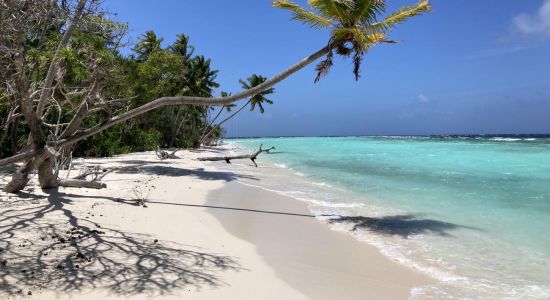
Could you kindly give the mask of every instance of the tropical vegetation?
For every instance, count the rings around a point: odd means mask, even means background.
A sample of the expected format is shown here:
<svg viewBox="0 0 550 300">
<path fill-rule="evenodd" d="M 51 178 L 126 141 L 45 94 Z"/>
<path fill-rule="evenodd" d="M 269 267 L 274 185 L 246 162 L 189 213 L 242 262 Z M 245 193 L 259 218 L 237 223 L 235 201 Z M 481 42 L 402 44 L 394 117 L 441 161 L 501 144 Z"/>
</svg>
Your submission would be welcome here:
<svg viewBox="0 0 550 300">
<path fill-rule="evenodd" d="M 233 102 L 245 99 L 253 111 L 257 106 L 262 113 L 265 105 L 272 102 L 264 96 L 273 92 L 273 86 L 320 58 L 325 57 L 317 66 L 316 82 L 331 69 L 334 54 L 353 58 L 355 79 L 359 79 L 361 60 L 368 50 L 379 43 L 395 43 L 387 38 L 388 32 L 399 24 L 430 9 L 428 1 L 424 0 L 385 16 L 386 0 L 309 0 L 309 10 L 287 0 L 276 0 L 273 5 L 290 11 L 294 18 L 316 28 L 329 30 L 330 36 L 326 45 L 289 68 L 268 79 L 258 75 L 250 77 L 248 82 L 242 81 L 243 91 L 215 96 L 217 70 L 212 69 L 210 60 L 202 55 L 195 55 L 188 36 L 181 34 L 172 45 L 163 48 L 162 41 L 154 32 L 146 32 L 132 48 L 132 55 L 121 55 L 127 30 L 126 25 L 113 21 L 101 8 L 101 1 L 96 0 L 0 1 L 0 120 L 1 124 L 0 151 L 2 155 L 0 166 L 23 162 L 3 191 L 16 192 L 24 188 L 30 179 L 29 175 L 36 170 L 41 188 L 76 185 L 87 186 L 91 184 L 63 181 L 57 177 L 57 170 L 64 167 L 73 155 L 93 155 L 97 156 L 151 149 L 157 147 L 199 147 L 202 142 L 215 140 L 211 135 L 221 135 L 224 129 L 210 120 L 213 105 L 227 110 Z"/>
</svg>

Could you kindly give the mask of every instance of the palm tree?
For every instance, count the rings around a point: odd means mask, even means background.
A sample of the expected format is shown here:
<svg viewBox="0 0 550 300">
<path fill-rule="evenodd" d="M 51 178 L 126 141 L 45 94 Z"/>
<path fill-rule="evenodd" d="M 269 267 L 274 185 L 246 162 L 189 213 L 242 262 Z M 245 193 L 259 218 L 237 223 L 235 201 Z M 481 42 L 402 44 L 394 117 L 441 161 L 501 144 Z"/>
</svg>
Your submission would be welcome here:
<svg viewBox="0 0 550 300">
<path fill-rule="evenodd" d="M 218 70 L 211 70 L 211 61 L 203 56 L 190 57 L 192 51 L 184 50 L 191 48 L 188 44 L 188 38 L 184 35 L 178 35 L 178 42 L 169 50 L 176 51 L 180 55 L 187 55 L 186 60 L 184 57 L 183 68 L 184 72 L 177 78 L 180 91 L 178 93 L 182 95 L 189 95 L 203 97 L 211 97 L 214 89 L 220 86 L 215 80 L 217 76 Z M 186 144 L 196 145 L 202 138 L 204 131 L 202 126 L 196 126 L 196 124 L 205 124 L 207 121 L 199 122 L 196 118 L 201 115 L 204 120 L 210 108 L 195 105 L 191 107 L 177 106 L 172 109 L 174 117 L 172 134 L 169 145 L 171 147 L 175 145 L 176 140 L 191 140 L 195 139 L 195 142 L 186 141 Z M 193 128 L 185 128 L 186 124 Z M 185 118 L 179 121 L 182 116 Z M 194 122 L 187 122 L 192 119 Z M 202 132 L 195 132 L 199 130 Z"/>
<path fill-rule="evenodd" d="M 114 116 L 97 126 L 83 130 L 67 138 L 57 141 L 56 148 L 66 147 L 122 122 L 129 120 L 152 110 L 162 107 L 180 105 L 226 105 L 255 95 L 272 87 L 323 56 L 328 56 L 318 66 L 317 70 L 318 74 L 316 80 L 326 73 L 332 64 L 333 51 L 336 47 L 339 53 L 345 54 L 346 50 L 350 44 L 354 46 L 350 51 L 364 49 L 355 61 L 357 66 L 354 70 L 358 78 L 360 59 L 366 50 L 377 44 L 391 41 L 384 39 L 388 31 L 409 18 L 430 10 L 431 8 L 427 0 L 422 0 L 413 6 L 405 6 L 380 21 L 376 21 L 385 10 L 385 0 L 310 0 L 309 5 L 319 13 L 314 13 L 286 0 L 278 0 L 272 3 L 274 7 L 282 7 L 293 12 L 293 19 L 301 20 L 315 28 L 325 28 L 332 29 L 331 36 L 327 45 L 257 86 L 224 97 L 168 96 L 158 98 L 121 114 Z M 34 151 L 29 150 L 16 156 L 0 160 L 0 166 L 28 159 L 34 156 Z"/>
<path fill-rule="evenodd" d="M 270 88 L 261 92 L 250 98 L 248 102 L 245 106 L 249 103 L 251 104 L 250 111 L 253 111 L 257 104 L 262 115 L 265 111 L 262 103 L 273 104 L 272 100 L 266 98 L 265 95 L 274 93 L 274 88 Z M 247 78 L 248 83 L 240 79 L 239 82 L 244 89 L 250 89 L 254 87 L 259 85 L 267 80 L 267 78 L 257 74 L 253 74 L 251 77 Z"/>
<path fill-rule="evenodd" d="M 280 7 L 291 11 L 294 19 L 300 20 L 315 28 L 324 28 L 332 30 L 327 45 L 259 85 L 224 97 L 175 95 L 161 97 L 107 119 L 93 127 L 79 130 L 57 140 L 50 148 L 59 151 L 111 127 L 161 107 L 185 105 L 224 105 L 254 96 L 272 87 L 323 56 L 327 57 L 318 64 L 316 82 L 322 76 L 327 74 L 332 64 L 334 52 L 345 57 L 353 55 L 355 79 L 359 78 L 361 60 L 369 48 L 381 43 L 394 43 L 386 38 L 387 33 L 396 26 L 409 18 L 430 10 L 429 0 L 422 0 L 413 6 L 406 6 L 384 18 L 379 18 L 385 11 L 386 0 L 308 0 L 313 12 L 287 0 L 275 0 L 273 7 Z M 40 187 L 47 188 L 57 186 L 59 183 L 54 176 L 50 151 L 44 151 L 45 141 L 41 124 L 38 120 L 42 117 L 56 70 L 57 59 L 53 59 L 45 79 L 45 86 L 34 114 L 24 97 L 18 97 L 18 102 L 26 112 L 24 115 L 34 146 L 11 157 L 0 159 L 0 166 L 25 160 L 24 166 L 17 170 L 12 180 L 2 189 L 7 192 L 17 192 L 27 185 L 29 172 L 39 169 Z M 70 24 L 77 24 L 87 0 L 81 0 L 76 12 L 71 18 Z M 62 49 L 70 37 L 72 30 L 66 30 L 62 42 L 58 44 L 58 49 Z M 69 125 L 80 124 L 87 115 L 83 114 L 74 118 Z M 146 55 L 151 48 L 137 46 L 135 52 Z M 20 58 L 16 65 L 19 69 L 23 64 Z M 83 107 L 88 102 L 82 102 Z M 21 94 L 27 93 L 22 89 Z"/>
<path fill-rule="evenodd" d="M 201 97 L 211 97 L 214 88 L 220 87 L 219 85 L 215 80 L 217 76 L 218 70 L 211 70 L 211 60 L 199 55 L 190 59 L 187 67 L 187 71 L 184 75 L 181 82 L 184 89 L 183 91 L 183 95 L 189 95 Z"/>
<path fill-rule="evenodd" d="M 154 50 L 161 48 L 161 42 L 164 40 L 161 38 L 157 38 L 156 34 L 152 31 L 148 31 L 141 35 L 140 39 L 136 46 L 132 49 L 136 52 L 138 61 L 145 61 Z"/>
<path fill-rule="evenodd" d="M 403 7 L 382 20 L 377 19 L 379 15 L 385 13 L 386 5 L 386 0 L 309 0 L 308 4 L 315 12 L 303 8 L 289 0 L 278 0 L 273 3 L 273 7 L 279 7 L 291 11 L 295 20 L 299 20 L 317 29 L 331 29 L 331 34 L 328 44 L 329 50 L 325 59 L 318 64 L 316 68 L 317 74 L 315 82 L 328 73 L 333 63 L 334 51 L 344 57 L 350 57 L 353 53 L 353 58 L 355 79 L 358 81 L 361 62 L 364 55 L 371 47 L 381 43 L 395 43 L 395 41 L 386 39 L 387 32 L 410 17 L 419 15 L 431 9 L 428 0 L 422 0 L 414 5 Z"/>
<path fill-rule="evenodd" d="M 273 104 L 273 101 L 265 97 L 266 95 L 273 94 L 275 90 L 271 87 L 253 96 L 243 105 L 236 111 L 227 117 L 218 124 L 212 128 L 208 133 L 201 138 L 201 143 L 207 138 L 218 128 L 227 121 L 231 119 L 235 116 L 246 107 L 250 104 L 250 111 L 254 111 L 255 107 L 258 106 L 260 113 L 264 114 L 265 110 L 263 106 L 265 103 L 269 104 Z M 240 78 L 239 82 L 244 89 L 250 89 L 263 83 L 267 80 L 267 78 L 256 74 L 254 74 L 247 78 L 248 83 Z M 222 97 L 229 96 L 229 94 L 224 95 L 222 92 Z M 232 110 L 226 106 L 227 112 Z"/>
<path fill-rule="evenodd" d="M 185 61 L 186 60 L 189 60 L 193 54 L 194 50 L 193 46 L 189 45 L 189 36 L 188 36 L 184 34 L 178 34 L 176 40 L 173 45 L 169 46 L 169 50 L 173 53 L 177 54 L 183 57 Z"/>
</svg>

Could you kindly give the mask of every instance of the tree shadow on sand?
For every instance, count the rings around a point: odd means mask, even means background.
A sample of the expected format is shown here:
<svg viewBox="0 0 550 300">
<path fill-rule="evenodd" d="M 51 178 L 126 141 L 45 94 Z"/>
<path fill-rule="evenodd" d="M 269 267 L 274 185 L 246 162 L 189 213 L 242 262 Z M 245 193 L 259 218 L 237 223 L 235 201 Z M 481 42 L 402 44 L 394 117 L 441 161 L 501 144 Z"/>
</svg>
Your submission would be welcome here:
<svg viewBox="0 0 550 300">
<path fill-rule="evenodd" d="M 149 175 L 168 176 L 174 177 L 185 176 L 189 176 L 204 180 L 222 180 L 227 182 L 239 179 L 259 180 L 257 177 L 225 171 L 208 171 L 202 168 L 188 169 L 159 165 L 146 165 L 136 168 L 116 170 L 116 173 L 136 174 L 140 173 Z"/>
<path fill-rule="evenodd" d="M 452 236 L 449 231 L 462 228 L 465 229 L 480 230 L 476 228 L 430 219 L 420 219 L 413 215 L 402 215 L 386 216 L 378 218 L 374 217 L 354 216 L 340 216 L 326 215 L 328 223 L 332 224 L 339 223 L 349 224 L 353 225 L 350 231 L 355 231 L 361 229 L 381 234 L 399 236 L 403 238 L 407 238 L 412 235 L 425 234 L 432 234 L 449 237 Z"/>
<path fill-rule="evenodd" d="M 87 218 L 79 218 L 69 209 L 71 201 L 58 191 L 52 191 L 47 199 L 42 198 L 34 204 L 18 202 L 14 205 L 3 207 L 0 219 L 0 295 L 9 296 L 30 290 L 36 293 L 40 290 L 54 291 L 59 294 L 90 291 L 99 287 L 109 293 L 125 296 L 141 294 L 151 297 L 174 294 L 182 290 L 199 290 L 203 288 L 215 288 L 227 284 L 219 277 L 222 272 L 243 270 L 235 258 L 215 253 L 207 253 L 197 247 L 156 240 L 152 236 L 127 232 L 114 228 L 103 227 Z"/>
</svg>

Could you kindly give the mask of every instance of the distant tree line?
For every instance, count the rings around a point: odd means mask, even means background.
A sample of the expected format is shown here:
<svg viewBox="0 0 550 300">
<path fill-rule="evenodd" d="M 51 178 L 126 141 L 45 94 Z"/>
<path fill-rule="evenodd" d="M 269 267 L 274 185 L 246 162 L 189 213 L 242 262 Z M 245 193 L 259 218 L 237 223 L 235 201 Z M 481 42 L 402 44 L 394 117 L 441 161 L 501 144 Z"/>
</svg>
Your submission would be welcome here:
<svg viewBox="0 0 550 300">
<path fill-rule="evenodd" d="M 218 71 L 211 68 L 211 60 L 202 55 L 196 55 L 187 35 L 179 34 L 171 45 L 162 48 L 162 39 L 150 30 L 141 35 L 131 50 L 131 55 L 121 55 L 121 48 L 130 46 L 122 43 L 126 35 L 127 29 L 125 24 L 112 21 L 106 17 L 96 14 L 81 22 L 86 23 L 81 30 L 75 30 L 67 46 L 60 50 L 58 61 L 59 65 L 51 95 L 54 104 L 45 110 L 45 124 L 50 124 L 49 130 L 58 136 L 71 121 L 83 97 L 101 98 L 89 102 L 88 112 L 80 127 L 91 127 L 115 113 L 132 109 L 165 95 L 211 97 L 219 84 L 215 81 Z M 194 105 L 170 106 L 155 110 L 127 122 L 115 125 L 78 143 L 71 150 L 74 156 L 104 156 L 155 149 L 161 147 L 196 148 L 203 144 L 216 144 L 225 131 L 215 122 L 223 110 L 231 111 L 233 104 L 217 107 L 212 106 Z M 41 86 L 49 70 L 49 66 L 65 31 L 66 22 L 56 23 L 53 18 L 51 24 L 40 31 L 26 34 L 25 67 L 30 85 Z M 7 157 L 15 154 L 27 145 L 30 131 L 16 101 L 12 100 L 15 88 L 7 84 L 0 87 L 0 156 Z M 266 77 L 253 75 L 248 82 L 240 81 L 245 88 L 264 82 Z M 263 114 L 263 97 L 259 95 L 245 103 L 253 108 L 258 104 Z M 3 67 L 9 68 L 11 64 L 4 55 Z"/>
</svg>

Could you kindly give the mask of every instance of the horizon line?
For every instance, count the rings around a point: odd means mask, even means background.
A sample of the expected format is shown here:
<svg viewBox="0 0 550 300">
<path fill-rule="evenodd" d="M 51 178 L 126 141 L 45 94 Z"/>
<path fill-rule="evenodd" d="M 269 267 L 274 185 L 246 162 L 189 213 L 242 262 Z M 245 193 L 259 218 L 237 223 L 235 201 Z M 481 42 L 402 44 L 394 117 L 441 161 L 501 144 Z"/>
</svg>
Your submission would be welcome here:
<svg viewBox="0 0 550 300">
<path fill-rule="evenodd" d="M 550 133 L 519 133 L 515 134 L 507 133 L 494 134 L 492 133 L 488 134 L 480 133 L 475 134 L 376 134 L 354 135 L 277 135 L 255 136 L 238 136 L 224 137 L 221 139 L 241 139 L 264 138 L 288 138 L 311 137 L 523 137 L 550 137 Z"/>
</svg>

